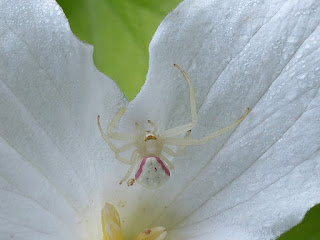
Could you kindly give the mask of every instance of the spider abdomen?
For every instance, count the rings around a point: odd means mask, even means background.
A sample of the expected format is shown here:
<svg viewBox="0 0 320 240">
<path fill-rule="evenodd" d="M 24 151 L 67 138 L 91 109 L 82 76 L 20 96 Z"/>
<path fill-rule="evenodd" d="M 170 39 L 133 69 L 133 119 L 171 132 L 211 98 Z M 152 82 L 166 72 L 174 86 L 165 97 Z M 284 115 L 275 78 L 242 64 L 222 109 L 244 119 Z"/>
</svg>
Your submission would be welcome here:
<svg viewBox="0 0 320 240">
<path fill-rule="evenodd" d="M 141 162 L 139 166 L 135 175 L 135 178 L 138 183 L 148 188 L 157 188 L 164 184 L 166 182 L 167 182 L 170 176 L 170 171 L 160 158 L 156 156 L 150 156 L 148 157 L 144 157 Z"/>
</svg>

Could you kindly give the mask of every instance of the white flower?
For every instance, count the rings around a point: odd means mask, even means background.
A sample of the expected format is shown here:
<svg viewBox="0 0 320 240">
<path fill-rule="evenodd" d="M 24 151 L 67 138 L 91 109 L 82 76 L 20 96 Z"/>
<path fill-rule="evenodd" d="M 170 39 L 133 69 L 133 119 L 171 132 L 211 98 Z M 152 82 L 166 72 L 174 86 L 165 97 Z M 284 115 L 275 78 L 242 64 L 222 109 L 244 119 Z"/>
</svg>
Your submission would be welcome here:
<svg viewBox="0 0 320 240">
<path fill-rule="evenodd" d="M 320 110 L 320 64 L 320 4 L 318 0 L 214 1 L 184 1 L 166 18 L 158 29 L 150 45 L 150 66 L 145 85 L 134 101 L 129 104 L 127 112 L 120 124 L 119 131 L 130 131 L 136 121 L 143 125 L 150 118 L 162 130 L 188 122 L 190 118 L 187 86 L 172 64 L 177 62 L 186 70 L 194 85 L 199 113 L 199 123 L 190 136 L 196 139 L 233 122 L 249 107 L 251 111 L 245 120 L 234 130 L 204 145 L 187 147 L 182 156 L 173 160 L 175 167 L 168 183 L 159 190 L 144 189 L 138 185 L 130 187 L 118 185 L 119 180 L 127 171 L 127 166 L 115 160 L 113 153 L 103 140 L 96 124 L 97 115 L 101 115 L 101 122 L 107 124 L 121 106 L 128 103 L 114 82 L 97 71 L 92 62 L 92 48 L 76 39 L 58 5 L 51 0 L 33 1 L 4 0 L 0 2 L 0 231 L 0 239 L 103 240 L 100 214 L 106 201 L 113 204 L 119 212 L 121 224 L 126 239 L 132 239 L 146 228 L 160 226 L 168 230 L 167 240 L 194 239 L 262 240 L 273 239 L 300 221 L 308 209 L 320 201 Z"/>
</svg>

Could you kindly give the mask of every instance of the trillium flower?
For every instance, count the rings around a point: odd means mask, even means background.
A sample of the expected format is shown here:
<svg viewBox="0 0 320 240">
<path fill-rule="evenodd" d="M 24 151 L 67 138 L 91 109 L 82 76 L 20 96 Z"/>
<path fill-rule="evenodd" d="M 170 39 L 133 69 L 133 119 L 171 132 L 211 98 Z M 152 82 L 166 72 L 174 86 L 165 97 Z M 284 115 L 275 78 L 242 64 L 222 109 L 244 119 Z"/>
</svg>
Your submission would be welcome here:
<svg viewBox="0 0 320 240">
<path fill-rule="evenodd" d="M 116 84 L 98 71 L 92 63 L 92 47 L 81 42 L 74 36 L 60 7 L 53 1 L 11 1 L 0 2 L 0 92 L 0 239 L 48 239 L 52 240 L 93 239 L 161 239 L 167 233 L 166 239 L 260 239 L 273 239 L 299 222 L 307 210 L 320 201 L 320 110 L 320 49 L 320 5 L 318 1 L 283 1 L 185 1 L 169 14 L 159 27 L 150 45 L 150 66 L 145 85 L 135 99 L 128 104 Z M 121 106 L 129 105 L 118 127 L 119 132 L 132 132 L 136 121 L 143 127 L 149 118 L 156 123 L 160 131 L 190 122 L 190 110 L 187 87 L 179 72 L 173 67 L 174 62 L 180 64 L 188 74 L 195 88 L 199 121 L 191 134 L 191 138 L 200 138 L 233 122 L 249 107 L 252 111 L 238 127 L 204 145 L 187 147 L 181 156 L 172 160 L 175 167 L 167 184 L 156 190 L 146 189 L 136 184 L 130 187 L 117 184 L 129 167 L 114 159 L 114 154 L 103 140 L 96 123 L 97 114 L 101 115 L 101 123 L 107 125 Z"/>
</svg>

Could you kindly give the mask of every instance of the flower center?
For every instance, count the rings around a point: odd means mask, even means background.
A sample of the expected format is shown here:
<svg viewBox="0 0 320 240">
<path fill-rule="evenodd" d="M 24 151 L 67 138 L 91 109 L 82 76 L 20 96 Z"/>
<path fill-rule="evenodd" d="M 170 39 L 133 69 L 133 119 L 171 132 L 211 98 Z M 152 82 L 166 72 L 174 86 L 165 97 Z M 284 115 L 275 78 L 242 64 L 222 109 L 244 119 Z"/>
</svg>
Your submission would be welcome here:
<svg viewBox="0 0 320 240">
<path fill-rule="evenodd" d="M 103 235 L 103 240 L 124 240 L 123 234 L 121 228 L 120 218 L 118 213 L 114 206 L 106 202 L 101 212 L 102 227 Z M 165 228 L 161 227 L 153 227 L 155 228 L 147 229 L 145 230 L 138 235 L 135 240 L 161 240 L 165 239 L 166 233 L 167 233 Z"/>
</svg>

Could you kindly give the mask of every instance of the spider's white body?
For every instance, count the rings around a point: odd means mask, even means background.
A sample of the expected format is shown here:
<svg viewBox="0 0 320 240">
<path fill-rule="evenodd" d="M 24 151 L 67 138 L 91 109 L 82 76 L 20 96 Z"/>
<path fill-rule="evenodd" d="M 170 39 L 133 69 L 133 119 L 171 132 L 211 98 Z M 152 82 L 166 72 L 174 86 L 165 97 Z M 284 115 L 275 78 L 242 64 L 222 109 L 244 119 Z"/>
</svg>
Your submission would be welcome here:
<svg viewBox="0 0 320 240">
<path fill-rule="evenodd" d="M 169 180 L 170 175 L 170 171 L 160 158 L 156 156 L 151 156 L 153 157 L 147 157 L 143 158 L 139 166 L 135 175 L 135 180 L 140 184 L 145 187 L 150 188 L 157 188 L 159 187 Z"/>
<path fill-rule="evenodd" d="M 149 188 L 157 188 L 164 184 L 170 177 L 170 169 L 172 170 L 175 166 L 162 154 L 164 153 L 170 156 L 175 157 L 180 155 L 185 147 L 189 145 L 196 145 L 203 144 L 211 139 L 220 135 L 234 127 L 240 123 L 245 118 L 249 111 L 249 108 L 242 117 L 232 124 L 224 128 L 210 134 L 200 139 L 191 139 L 189 138 L 191 130 L 196 124 L 198 119 L 196 108 L 196 102 L 193 88 L 190 80 L 182 68 L 175 64 L 174 66 L 180 70 L 189 86 L 191 114 L 192 121 L 190 123 L 167 130 L 161 133 L 157 133 L 157 125 L 150 120 L 147 121 L 154 129 L 145 131 L 139 127 L 138 123 L 135 123 L 137 132 L 134 134 L 118 133 L 113 131 L 115 126 L 118 122 L 125 111 L 125 107 L 120 108 L 120 109 L 108 126 L 106 134 L 102 129 L 100 122 L 100 117 L 97 118 L 99 129 L 104 139 L 115 153 L 115 158 L 126 164 L 131 166 L 125 176 L 120 182 L 120 185 L 129 178 L 136 165 L 139 164 L 135 177 L 136 181 L 143 186 Z M 130 160 L 125 159 L 118 154 L 129 150 L 135 147 Z M 128 143 L 119 148 L 114 145 L 110 139 L 128 141 Z M 176 152 L 170 149 L 167 145 L 179 146 Z M 184 133 L 186 133 L 185 138 L 178 138 L 174 137 Z"/>
</svg>

